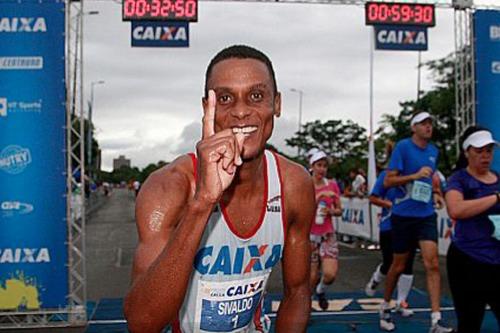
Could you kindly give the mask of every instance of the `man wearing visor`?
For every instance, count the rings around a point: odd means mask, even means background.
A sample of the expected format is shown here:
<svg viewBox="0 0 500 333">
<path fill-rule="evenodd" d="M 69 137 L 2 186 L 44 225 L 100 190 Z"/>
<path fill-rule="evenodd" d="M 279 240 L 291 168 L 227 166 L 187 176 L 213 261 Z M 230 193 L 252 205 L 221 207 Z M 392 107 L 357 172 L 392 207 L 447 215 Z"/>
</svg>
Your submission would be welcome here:
<svg viewBox="0 0 500 333">
<path fill-rule="evenodd" d="M 431 316 L 431 327 L 428 333 L 442 333 L 454 331 L 442 322 L 440 308 L 440 279 L 438 253 L 437 215 L 434 208 L 434 204 L 441 206 L 443 200 L 439 193 L 438 189 L 433 189 L 432 178 L 438 163 L 438 150 L 431 140 L 433 132 L 432 116 L 427 112 L 417 112 L 411 120 L 412 136 L 399 141 L 394 148 L 384 182 L 384 187 L 389 188 L 394 187 L 396 191 L 392 209 L 393 262 L 386 278 L 384 301 L 381 305 L 380 314 L 380 329 L 387 331 L 392 331 L 396 328 L 391 316 L 391 311 L 389 303 L 394 289 L 399 278 L 405 268 L 411 249 L 417 246 L 420 247 L 426 271 L 427 283 L 432 311 Z"/>
</svg>

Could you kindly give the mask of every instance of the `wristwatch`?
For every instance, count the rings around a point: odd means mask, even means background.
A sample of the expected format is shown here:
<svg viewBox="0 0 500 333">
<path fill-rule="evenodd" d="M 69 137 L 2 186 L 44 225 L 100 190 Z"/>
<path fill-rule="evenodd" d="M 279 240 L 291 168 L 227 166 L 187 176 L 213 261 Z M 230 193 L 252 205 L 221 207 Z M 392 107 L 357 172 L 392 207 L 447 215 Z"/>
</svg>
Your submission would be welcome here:
<svg viewBox="0 0 500 333">
<path fill-rule="evenodd" d="M 495 192 L 495 193 L 497 200 L 496 204 L 499 204 L 500 202 L 500 192 L 496 191 L 498 192 Z"/>
</svg>

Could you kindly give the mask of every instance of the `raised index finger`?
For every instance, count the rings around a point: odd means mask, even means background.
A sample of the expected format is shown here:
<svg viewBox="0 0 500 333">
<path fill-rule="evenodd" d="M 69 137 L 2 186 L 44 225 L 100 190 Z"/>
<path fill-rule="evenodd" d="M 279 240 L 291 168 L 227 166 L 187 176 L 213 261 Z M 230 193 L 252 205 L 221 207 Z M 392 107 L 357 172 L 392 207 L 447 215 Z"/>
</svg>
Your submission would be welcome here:
<svg viewBox="0 0 500 333">
<path fill-rule="evenodd" d="M 206 107 L 203 119 L 202 138 L 203 140 L 215 134 L 214 126 L 215 120 L 215 112 L 216 96 L 214 90 L 208 90 L 208 96 L 207 107 Z"/>
</svg>

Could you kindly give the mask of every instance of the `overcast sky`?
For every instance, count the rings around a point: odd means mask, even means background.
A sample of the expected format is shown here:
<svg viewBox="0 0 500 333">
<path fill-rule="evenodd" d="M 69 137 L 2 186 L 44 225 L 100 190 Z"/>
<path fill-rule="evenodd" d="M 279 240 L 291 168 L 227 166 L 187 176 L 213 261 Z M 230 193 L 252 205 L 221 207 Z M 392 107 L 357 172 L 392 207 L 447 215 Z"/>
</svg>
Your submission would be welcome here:
<svg viewBox="0 0 500 333">
<path fill-rule="evenodd" d="M 288 153 L 294 151 L 285 145 L 284 139 L 291 137 L 298 127 L 299 94 L 289 90 L 293 88 L 304 90 L 302 122 L 333 119 L 350 119 L 369 129 L 369 55 L 371 28 L 364 25 L 364 7 L 338 5 L 269 3 L 199 2 L 199 22 L 190 24 L 190 48 L 130 48 L 130 23 L 121 21 L 121 4 L 110 1 L 89 1 L 85 2 L 85 11 L 98 10 L 100 15 L 85 16 L 84 73 L 86 95 L 90 96 L 90 82 L 104 80 L 106 84 L 94 86 L 94 123 L 97 128 L 97 136 L 102 152 L 102 169 L 111 171 L 113 158 L 124 155 L 131 159 L 133 166 L 143 167 L 161 160 L 170 161 L 180 154 L 192 151 L 200 136 L 202 111 L 201 106 L 205 70 L 209 61 L 220 49 L 233 44 L 247 44 L 264 51 L 271 59 L 274 65 L 279 89 L 282 93 L 282 117 L 277 120 L 271 143 Z M 397 114 L 399 110 L 398 102 L 415 98 L 417 89 L 417 52 L 375 51 L 374 65 L 374 109 L 375 129 L 383 113 Z M 454 50 L 453 10 L 438 8 L 437 13 L 437 25 L 429 30 L 429 51 L 421 53 L 423 62 L 444 57 Z M 427 91 L 432 85 L 428 72 L 422 72 L 422 88 Z M 483 0 L 493 4 L 499 0 Z"/>
</svg>

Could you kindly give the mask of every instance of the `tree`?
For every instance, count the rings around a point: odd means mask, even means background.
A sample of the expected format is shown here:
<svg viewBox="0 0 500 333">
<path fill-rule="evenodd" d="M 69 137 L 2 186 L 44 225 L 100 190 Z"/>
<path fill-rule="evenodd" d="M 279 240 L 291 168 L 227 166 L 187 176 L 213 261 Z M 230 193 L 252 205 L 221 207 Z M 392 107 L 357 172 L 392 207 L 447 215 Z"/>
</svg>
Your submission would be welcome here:
<svg viewBox="0 0 500 333">
<path fill-rule="evenodd" d="M 334 160 L 328 173 L 339 173 L 345 176 L 350 168 L 363 166 L 366 165 L 367 155 L 367 144 L 366 129 L 350 120 L 345 121 L 339 120 L 328 120 L 324 122 L 317 120 L 303 125 L 300 131 L 295 133 L 293 137 L 285 140 L 287 145 L 293 147 L 298 147 L 304 153 L 314 147 L 321 149 Z M 296 159 L 305 165 L 308 164 L 304 156 L 298 156 Z"/>
</svg>

